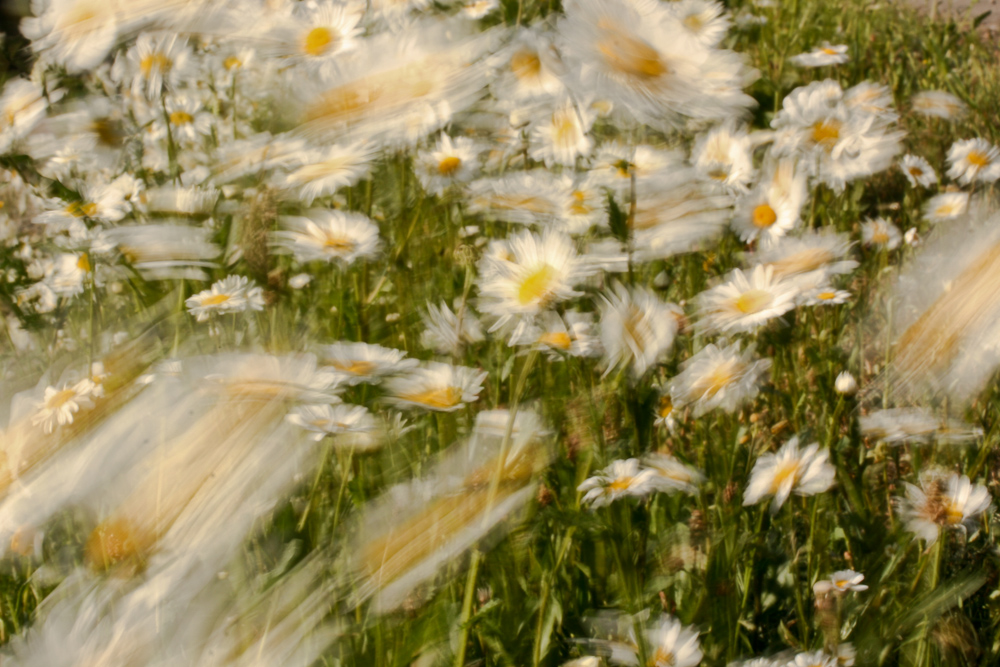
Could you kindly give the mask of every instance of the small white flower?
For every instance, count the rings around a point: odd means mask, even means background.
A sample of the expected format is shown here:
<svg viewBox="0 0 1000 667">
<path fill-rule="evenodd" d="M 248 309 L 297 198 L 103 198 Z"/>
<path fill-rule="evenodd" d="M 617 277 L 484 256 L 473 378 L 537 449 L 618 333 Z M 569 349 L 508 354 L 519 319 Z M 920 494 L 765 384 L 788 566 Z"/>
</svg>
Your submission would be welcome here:
<svg viewBox="0 0 1000 667">
<path fill-rule="evenodd" d="M 301 289 L 307 286 L 312 280 L 312 276 L 307 273 L 300 273 L 291 277 L 288 282 L 289 286 L 295 289 Z"/>
<path fill-rule="evenodd" d="M 630 291 L 618 283 L 613 289 L 603 296 L 604 304 L 601 312 L 600 335 L 608 362 L 607 372 L 624 365 L 631 365 L 635 378 L 642 376 L 672 347 L 682 313 L 677 306 L 661 301 L 657 295 L 647 288 L 637 287 Z"/>
<path fill-rule="evenodd" d="M 863 574 L 850 570 L 834 572 L 829 578 L 834 590 L 841 592 L 855 591 L 859 592 L 868 590 L 868 586 L 860 583 L 865 579 Z"/>
<path fill-rule="evenodd" d="M 919 235 L 918 231 L 916 227 L 912 227 L 904 233 L 904 242 L 908 245 L 915 248 L 921 244 L 922 240 Z"/>
<path fill-rule="evenodd" d="M 865 245 L 870 246 L 883 247 L 888 250 L 894 250 L 899 246 L 902 240 L 902 234 L 896 226 L 882 217 L 865 221 L 862 225 L 862 240 Z"/>
<path fill-rule="evenodd" d="M 596 475 L 584 481 L 576 490 L 585 494 L 581 501 L 582 504 L 588 504 L 595 508 L 605 506 L 624 496 L 644 496 L 657 489 L 654 479 L 657 475 L 656 471 L 648 468 L 640 469 L 639 459 L 615 460 L 606 468 Z"/>
<path fill-rule="evenodd" d="M 251 286 L 249 279 L 243 276 L 229 276 L 212 285 L 209 290 L 205 290 L 187 299 L 186 304 L 189 311 L 196 316 L 198 322 L 205 322 L 212 313 L 223 314 L 242 312 L 250 310 L 263 310 L 264 304 L 262 289 L 258 286 Z"/>
<path fill-rule="evenodd" d="M 841 64 L 847 62 L 850 58 L 847 54 L 847 45 L 831 45 L 825 41 L 821 46 L 814 49 L 810 52 L 801 54 L 794 56 L 789 59 L 792 63 L 802 67 L 813 68 Z"/>
<path fill-rule="evenodd" d="M 403 407 L 418 408 L 442 412 L 452 412 L 460 409 L 464 404 L 476 401 L 488 374 L 471 368 L 427 361 L 422 367 L 417 368 L 402 376 L 391 378 L 384 385 L 387 394 L 386 402 Z"/>
<path fill-rule="evenodd" d="M 38 405 L 38 410 L 32 418 L 32 425 L 41 426 L 46 434 L 52 433 L 56 425 L 63 425 L 73 423 L 75 414 L 82 408 L 93 408 L 94 383 L 88 379 L 84 379 L 71 386 L 64 384 L 61 389 L 51 386 L 45 389 L 43 400 Z"/>
<path fill-rule="evenodd" d="M 306 262 L 318 260 L 349 265 L 359 258 L 376 256 L 380 246 L 379 229 L 371 220 L 360 213 L 321 209 L 310 209 L 304 216 L 286 216 L 279 220 L 286 229 L 273 233 L 273 244 L 278 248 L 291 252 L 297 261 Z"/>
<path fill-rule="evenodd" d="M 286 417 L 287 421 L 311 432 L 313 440 L 319 441 L 328 436 L 345 433 L 366 433 L 376 430 L 376 424 L 373 417 L 365 407 L 356 405 L 342 404 L 331 405 L 330 404 L 300 406 Z"/>
<path fill-rule="evenodd" d="M 900 168 L 906 178 L 912 187 L 922 186 L 930 187 L 938 182 L 937 175 L 930 163 L 923 157 L 910 154 L 906 154 L 900 161 Z"/>
<path fill-rule="evenodd" d="M 653 480 L 654 485 L 658 491 L 669 493 L 680 491 L 693 495 L 697 493 L 697 485 L 704 481 L 704 475 L 699 471 L 684 464 L 668 454 L 660 453 L 652 453 L 643 457 L 642 462 L 647 468 L 653 470 L 656 474 Z"/>
<path fill-rule="evenodd" d="M 950 166 L 947 173 L 948 177 L 953 179 L 964 185 L 977 181 L 990 183 L 1000 178 L 1000 149 L 981 138 L 957 141 L 949 149 L 947 159 Z"/>
<path fill-rule="evenodd" d="M 377 345 L 357 342 L 355 343 L 336 343 L 322 347 L 319 351 L 320 363 L 341 376 L 346 385 L 352 386 L 362 383 L 379 383 L 383 377 L 413 369 L 419 363 L 415 360 L 406 358 L 406 352 Z"/>
<path fill-rule="evenodd" d="M 942 91 L 922 91 L 914 94 L 911 100 L 913 111 L 928 116 L 933 116 L 949 120 L 957 118 L 963 115 L 967 108 L 964 102 L 952 94 Z"/>
<path fill-rule="evenodd" d="M 698 295 L 700 320 L 699 325 L 707 332 L 732 332 L 753 331 L 772 319 L 782 315 L 795 307 L 795 302 L 800 292 L 793 282 L 775 279 L 773 267 L 757 265 L 748 277 L 741 269 L 735 269 L 730 275 L 728 281 Z"/>
<path fill-rule="evenodd" d="M 753 345 L 742 351 L 738 342 L 723 348 L 710 344 L 681 365 L 682 372 L 671 381 L 670 391 L 673 404 L 678 407 L 692 404 L 695 418 L 717 407 L 729 413 L 757 394 L 760 381 L 771 365 L 770 359 L 756 360 Z"/>
<path fill-rule="evenodd" d="M 846 395 L 850 395 L 856 392 L 857 388 L 857 383 L 853 375 L 849 371 L 844 371 L 837 375 L 835 382 L 835 388 L 838 393 Z"/>
<path fill-rule="evenodd" d="M 831 488 L 834 482 L 836 469 L 828 463 L 829 450 L 820 450 L 819 445 L 814 443 L 800 451 L 797 436 L 791 439 L 776 453 L 763 455 L 758 458 L 751 473 L 751 478 L 745 491 L 743 504 L 746 506 L 756 504 L 768 496 L 772 496 L 771 513 L 777 512 L 793 491 L 797 494 L 805 496 L 818 494 Z"/>
</svg>

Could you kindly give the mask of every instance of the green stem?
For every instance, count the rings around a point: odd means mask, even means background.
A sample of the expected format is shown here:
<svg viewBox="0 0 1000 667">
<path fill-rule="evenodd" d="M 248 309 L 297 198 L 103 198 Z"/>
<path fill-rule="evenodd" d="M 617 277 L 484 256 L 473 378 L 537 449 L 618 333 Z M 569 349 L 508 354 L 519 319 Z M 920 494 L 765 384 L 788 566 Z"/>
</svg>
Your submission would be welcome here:
<svg viewBox="0 0 1000 667">
<path fill-rule="evenodd" d="M 455 658 L 455 667 L 464 667 L 469 631 L 469 621 L 471 616 L 472 606 L 481 555 L 478 550 L 473 550 L 471 557 L 470 567 L 465 586 L 460 621 L 460 637 Z"/>
</svg>

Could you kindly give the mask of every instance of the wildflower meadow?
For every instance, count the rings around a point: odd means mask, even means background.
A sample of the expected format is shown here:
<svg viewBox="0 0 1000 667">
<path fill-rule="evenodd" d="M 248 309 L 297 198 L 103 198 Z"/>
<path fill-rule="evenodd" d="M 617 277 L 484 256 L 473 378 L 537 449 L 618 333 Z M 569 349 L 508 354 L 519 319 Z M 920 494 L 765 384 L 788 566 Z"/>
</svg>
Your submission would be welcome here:
<svg viewBox="0 0 1000 667">
<path fill-rule="evenodd" d="M 7 7 L 17 28 L 3 36 L 0 124 L 0 667 L 695 667 L 834 667 L 1000 665 L 1000 452 L 1000 205 L 1000 58 L 995 39 L 979 29 L 987 13 L 923 16 L 907 5 L 861 0 L 35 0 Z"/>
</svg>

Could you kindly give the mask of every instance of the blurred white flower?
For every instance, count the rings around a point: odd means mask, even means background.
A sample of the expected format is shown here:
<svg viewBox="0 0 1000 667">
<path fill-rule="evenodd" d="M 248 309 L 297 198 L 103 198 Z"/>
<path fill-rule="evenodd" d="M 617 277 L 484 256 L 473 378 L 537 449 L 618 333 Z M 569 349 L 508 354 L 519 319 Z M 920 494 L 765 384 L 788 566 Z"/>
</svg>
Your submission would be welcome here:
<svg viewBox="0 0 1000 667">
<path fill-rule="evenodd" d="M 773 496 L 770 512 L 775 513 L 784 503 L 792 492 L 803 496 L 814 495 L 828 490 L 834 483 L 836 470 L 828 461 L 829 452 L 825 449 L 820 450 L 818 443 L 813 443 L 800 451 L 797 435 L 783 445 L 777 453 L 771 453 L 760 456 L 755 463 L 744 496 L 744 506 L 756 504 L 768 496 Z"/>
</svg>

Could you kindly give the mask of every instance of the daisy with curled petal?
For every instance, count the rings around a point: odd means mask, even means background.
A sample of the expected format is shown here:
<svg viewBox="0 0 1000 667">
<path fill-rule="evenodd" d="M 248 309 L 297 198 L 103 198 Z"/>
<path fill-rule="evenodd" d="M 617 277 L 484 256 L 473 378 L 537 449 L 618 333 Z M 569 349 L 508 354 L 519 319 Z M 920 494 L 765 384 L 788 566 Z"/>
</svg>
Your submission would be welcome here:
<svg viewBox="0 0 1000 667">
<path fill-rule="evenodd" d="M 930 187 L 938 182 L 937 175 L 934 169 L 924 157 L 908 154 L 901 159 L 899 166 L 901 170 L 911 186 L 912 187 Z"/>
<path fill-rule="evenodd" d="M 947 173 L 948 177 L 956 180 L 961 184 L 966 185 L 976 181 L 991 183 L 1000 178 L 1000 149 L 981 138 L 956 141 L 949 149 L 947 156 L 947 160 L 950 166 Z"/>
<path fill-rule="evenodd" d="M 731 273 L 728 281 L 698 295 L 699 309 L 699 325 L 705 332 L 736 332 L 753 331 L 774 318 L 780 316 L 794 308 L 800 290 L 793 282 L 776 279 L 772 268 L 757 264 L 748 277 L 741 269 L 736 269 Z"/>
<path fill-rule="evenodd" d="M 573 286 L 591 273 L 591 268 L 577 253 L 573 240 L 558 232 L 547 230 L 540 236 L 528 231 L 509 238 L 504 243 L 510 258 L 500 260 L 486 255 L 480 262 L 480 289 L 481 299 L 479 310 L 496 318 L 496 322 L 490 331 L 498 330 L 513 318 L 534 317 L 555 304 L 580 294 L 573 290 Z"/>
<path fill-rule="evenodd" d="M 350 343 L 340 342 L 323 346 L 318 350 L 319 364 L 332 370 L 343 377 L 345 384 L 352 386 L 362 383 L 377 383 L 387 376 L 410 370 L 418 365 L 418 360 L 407 359 L 405 351 L 362 342 Z"/>
<path fill-rule="evenodd" d="M 764 454 L 758 458 L 751 473 L 751 478 L 745 491 L 743 505 L 748 506 L 758 503 L 767 496 L 773 496 L 771 512 L 775 514 L 793 492 L 803 496 L 814 495 L 828 490 L 834 483 L 836 469 L 828 463 L 829 452 L 825 449 L 820 450 L 818 443 L 813 443 L 800 451 L 797 435 L 790 440 L 776 453 Z"/>
<path fill-rule="evenodd" d="M 867 220 L 862 225 L 862 241 L 865 245 L 870 246 L 883 247 L 887 250 L 894 250 L 899 246 L 902 240 L 902 234 L 896 226 L 880 216 L 879 218 Z"/>
<path fill-rule="evenodd" d="M 736 342 L 722 349 L 711 343 L 681 365 L 681 372 L 670 382 L 670 394 L 674 407 L 692 406 L 695 418 L 717 407 L 730 412 L 756 395 L 763 375 L 770 369 L 771 363 L 768 359 L 757 359 L 752 345 L 741 351 L 740 344 Z"/>
<path fill-rule="evenodd" d="M 286 216 L 279 219 L 285 229 L 272 234 L 273 246 L 292 253 L 298 262 L 316 261 L 337 262 L 347 266 L 359 258 L 376 256 L 380 243 L 378 227 L 366 216 L 355 212 L 326 209 L 311 209 L 303 216 Z"/>
<path fill-rule="evenodd" d="M 988 509 L 992 503 L 992 499 L 986 487 L 972 483 L 967 476 L 953 473 L 947 475 L 939 470 L 929 470 L 920 475 L 920 487 L 906 483 L 906 497 L 901 506 L 901 513 L 909 530 L 926 541 L 928 547 L 938 540 L 941 527 L 959 527 L 965 529 L 971 526 L 976 517 Z"/>
<path fill-rule="evenodd" d="M 624 496 L 644 496 L 655 490 L 654 478 L 657 473 L 651 469 L 640 469 L 640 463 L 638 459 L 631 458 L 626 460 L 617 460 L 596 475 L 589 478 L 577 487 L 577 491 L 585 494 L 580 503 L 595 508 L 606 506 Z"/>
<path fill-rule="evenodd" d="M 252 286 L 248 278 L 234 275 L 225 278 L 213 284 L 209 290 L 205 290 L 188 298 L 185 303 L 188 309 L 196 318 L 198 322 L 204 322 L 213 314 L 223 314 L 241 312 L 249 310 L 263 310 L 264 304 L 262 289 L 258 286 Z"/>
<path fill-rule="evenodd" d="M 647 468 L 655 471 L 654 484 L 659 491 L 669 493 L 677 491 L 681 491 L 694 496 L 697 492 L 697 485 L 704 481 L 705 477 L 701 472 L 681 462 L 669 454 L 655 452 L 643 457 L 642 462 Z"/>
<path fill-rule="evenodd" d="M 967 106 L 960 98 L 943 91 L 934 90 L 917 92 L 911 99 L 911 104 L 914 112 L 927 116 L 932 116 L 950 120 L 960 117 L 966 112 Z"/>
<path fill-rule="evenodd" d="M 834 572 L 830 577 L 830 581 L 832 584 L 832 590 L 842 593 L 850 591 L 860 592 L 868 590 L 869 586 L 861 584 L 865 577 L 863 574 L 850 570 Z"/>
<path fill-rule="evenodd" d="M 800 54 L 789 59 L 792 63 L 802 67 L 813 68 L 841 64 L 846 62 L 850 59 L 847 53 L 847 45 L 831 45 L 825 41 L 821 46 L 814 48 L 811 52 Z"/>
<path fill-rule="evenodd" d="M 429 362 L 403 375 L 388 379 L 384 386 L 387 396 L 385 400 L 391 404 L 402 407 L 416 408 L 442 412 L 452 412 L 458 410 L 465 404 L 477 400 L 487 374 L 477 369 L 434 362 Z"/>
<path fill-rule="evenodd" d="M 286 417 L 287 421 L 312 433 L 311 438 L 317 442 L 329 436 L 346 433 L 366 433 L 376 430 L 375 420 L 366 408 L 362 406 L 341 403 L 333 405 L 328 404 L 299 406 Z"/>
<path fill-rule="evenodd" d="M 617 283 L 612 289 L 602 296 L 603 304 L 601 312 L 600 335 L 607 362 L 606 374 L 619 367 L 631 366 L 633 375 L 637 378 L 645 374 L 672 347 L 682 313 L 676 305 L 663 302 L 653 291 L 643 287 L 636 287 L 631 290 Z"/>
<path fill-rule="evenodd" d="M 63 425 L 73 423 L 74 415 L 82 408 L 90 408 L 94 405 L 92 399 L 94 395 L 95 385 L 90 379 L 84 379 L 71 386 L 64 384 L 61 389 L 51 386 L 46 388 L 43 399 L 37 406 L 38 410 L 32 418 L 32 425 L 41 426 L 46 434 L 51 434 L 56 425 Z"/>
<path fill-rule="evenodd" d="M 478 170 L 477 158 L 482 151 L 482 146 L 472 139 L 463 137 L 453 138 L 443 133 L 433 149 L 419 152 L 415 161 L 415 172 L 423 188 L 429 193 L 441 195 L 451 186 L 466 183 L 472 179 Z"/>
<path fill-rule="evenodd" d="M 732 224 L 743 241 L 749 242 L 759 238 L 764 245 L 771 246 L 799 223 L 802 208 L 807 196 L 806 177 L 805 172 L 797 168 L 794 160 L 786 158 L 778 161 L 772 167 L 762 170 L 761 179 L 749 194 L 739 199 Z"/>
<path fill-rule="evenodd" d="M 532 152 L 531 157 L 536 160 L 543 161 L 549 169 L 555 164 L 572 167 L 575 163 L 578 157 L 586 157 L 592 150 L 593 142 L 587 135 L 595 119 L 595 114 L 583 105 L 577 105 L 568 97 L 558 105 L 544 121 L 533 124 L 531 135 Z"/>
<path fill-rule="evenodd" d="M 310 206 L 315 199 L 333 194 L 340 188 L 352 186 L 369 173 L 375 154 L 372 146 L 360 143 L 348 145 L 335 144 L 321 149 L 296 153 L 294 166 L 286 172 L 277 177 L 278 185 L 295 194 L 304 205 Z"/>
<path fill-rule="evenodd" d="M 969 194 L 964 192 L 946 192 L 930 198 L 924 206 L 924 217 L 930 222 L 936 223 L 954 219 L 959 217 L 967 212 L 969 205 Z"/>
</svg>

